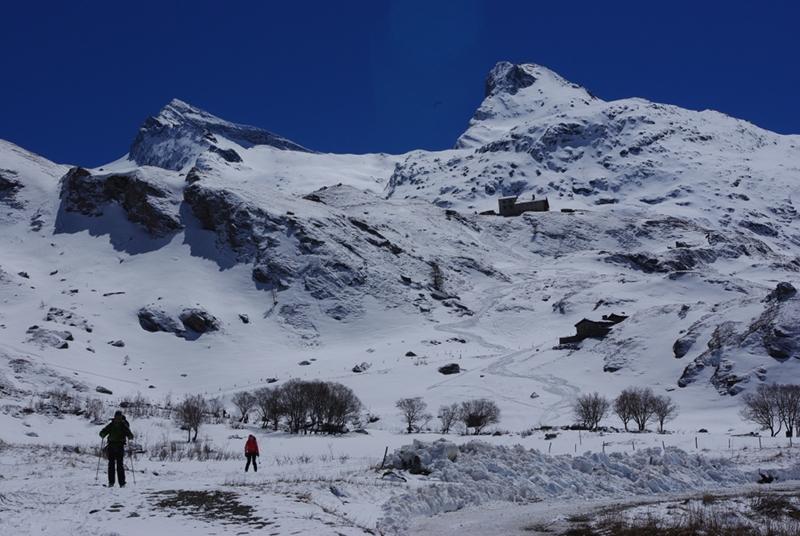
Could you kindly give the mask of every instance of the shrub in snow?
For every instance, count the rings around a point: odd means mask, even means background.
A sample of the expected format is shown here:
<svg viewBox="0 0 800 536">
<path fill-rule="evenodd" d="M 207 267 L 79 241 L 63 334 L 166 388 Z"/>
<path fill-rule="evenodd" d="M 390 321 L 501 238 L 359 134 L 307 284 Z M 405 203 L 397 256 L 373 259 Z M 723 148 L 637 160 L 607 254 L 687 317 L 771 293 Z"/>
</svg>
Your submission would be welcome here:
<svg viewBox="0 0 800 536">
<path fill-rule="evenodd" d="M 457 402 L 450 405 L 444 405 L 439 408 L 438 417 L 442 422 L 440 432 L 444 434 L 447 434 L 455 423 L 458 422 L 459 416 L 459 406 Z"/>
<path fill-rule="evenodd" d="M 462 402 L 459 408 L 459 421 L 463 422 L 467 429 L 472 428 L 475 435 L 480 434 L 485 427 L 491 424 L 496 424 L 500 422 L 500 410 L 495 402 L 485 398 L 475 399 Z"/>
</svg>

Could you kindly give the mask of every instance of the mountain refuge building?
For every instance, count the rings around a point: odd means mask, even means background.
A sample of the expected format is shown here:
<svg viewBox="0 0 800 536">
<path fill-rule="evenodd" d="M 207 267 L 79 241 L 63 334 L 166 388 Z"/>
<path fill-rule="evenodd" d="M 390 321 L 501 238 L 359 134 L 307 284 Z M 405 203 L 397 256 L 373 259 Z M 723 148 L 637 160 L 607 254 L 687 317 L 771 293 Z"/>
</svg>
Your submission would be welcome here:
<svg viewBox="0 0 800 536">
<path fill-rule="evenodd" d="M 517 216 L 525 212 L 532 211 L 538 212 L 549 211 L 549 203 L 547 198 L 540 200 L 536 200 L 534 194 L 529 201 L 519 201 L 517 196 L 503 197 L 499 198 L 498 203 L 498 211 L 500 216 Z"/>
</svg>

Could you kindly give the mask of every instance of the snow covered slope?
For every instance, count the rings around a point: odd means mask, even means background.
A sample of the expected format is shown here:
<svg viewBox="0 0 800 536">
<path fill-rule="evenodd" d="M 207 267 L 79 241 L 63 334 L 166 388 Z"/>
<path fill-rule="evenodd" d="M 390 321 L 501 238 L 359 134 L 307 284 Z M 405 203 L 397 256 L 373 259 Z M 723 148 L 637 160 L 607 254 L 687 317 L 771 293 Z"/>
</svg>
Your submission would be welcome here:
<svg viewBox="0 0 800 536">
<path fill-rule="evenodd" d="M 432 407 L 480 395 L 497 399 L 509 429 L 568 421 L 569 406 L 576 393 L 599 390 L 611 397 L 630 384 L 671 391 L 687 416 L 711 406 L 721 409 L 726 426 L 741 425 L 734 395 L 761 383 L 796 377 L 800 347 L 797 325 L 800 224 L 796 208 L 800 170 L 800 137 L 775 134 L 713 111 L 696 112 L 637 99 L 605 102 L 539 65 L 499 63 L 488 77 L 486 99 L 453 150 L 392 155 L 337 155 L 316 153 L 261 129 L 232 124 L 175 99 L 143 124 L 126 157 L 95 170 L 56 165 L 6 142 L 0 143 L 0 271 L 2 382 L 16 396 L 62 382 L 88 392 L 100 384 L 117 394 L 216 393 L 226 397 L 238 390 L 293 377 L 333 379 L 351 386 L 370 408 L 392 422 L 398 397 L 424 396 Z M 497 198 L 507 195 L 548 197 L 552 211 L 507 218 L 477 214 L 497 208 Z M 627 316 L 604 337 L 561 346 L 581 319 L 600 320 L 611 313 Z M 200 333 L 181 325 L 188 310 L 210 320 L 213 329 Z M 445 378 L 436 368 L 457 361 L 463 373 Z M 354 374 L 352 366 L 366 361 L 373 365 L 366 373 Z M 151 318 L 163 320 L 165 328 L 148 329 Z"/>
</svg>

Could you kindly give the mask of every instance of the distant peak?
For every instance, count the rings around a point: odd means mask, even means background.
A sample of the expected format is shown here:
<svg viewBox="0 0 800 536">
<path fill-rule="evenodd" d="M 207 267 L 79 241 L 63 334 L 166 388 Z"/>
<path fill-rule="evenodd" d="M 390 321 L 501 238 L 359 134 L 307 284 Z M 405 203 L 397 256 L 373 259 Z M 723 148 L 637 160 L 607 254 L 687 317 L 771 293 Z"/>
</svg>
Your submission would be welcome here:
<svg viewBox="0 0 800 536">
<path fill-rule="evenodd" d="M 521 90 L 535 85 L 541 79 L 544 83 L 540 85 L 567 87 L 574 89 L 582 90 L 589 98 L 596 98 L 592 93 L 581 86 L 570 82 L 551 70 L 533 63 L 524 63 L 514 64 L 504 61 L 496 64 L 487 77 L 485 97 L 490 97 L 502 93 L 513 95 Z"/>
<path fill-rule="evenodd" d="M 549 69 L 533 63 L 522 63 L 514 64 L 504 61 L 496 64 L 489 74 L 486 81 L 486 97 L 470 122 L 469 129 L 456 141 L 456 148 L 475 148 L 496 140 L 505 135 L 509 127 L 508 119 L 513 119 L 518 122 L 537 120 L 567 111 L 574 112 L 576 108 L 582 108 L 601 101 L 585 88 L 577 84 L 568 81 Z"/>
<path fill-rule="evenodd" d="M 184 101 L 174 98 L 154 117 L 148 117 L 142 125 L 130 148 L 129 157 L 139 165 L 151 165 L 167 169 L 178 170 L 194 166 L 198 156 L 207 151 L 221 153 L 220 149 L 213 145 L 216 136 L 224 137 L 245 148 L 255 145 L 268 145 L 278 149 L 302 152 L 313 152 L 287 139 L 257 127 L 236 124 L 219 118 L 201 109 L 192 106 Z"/>
</svg>

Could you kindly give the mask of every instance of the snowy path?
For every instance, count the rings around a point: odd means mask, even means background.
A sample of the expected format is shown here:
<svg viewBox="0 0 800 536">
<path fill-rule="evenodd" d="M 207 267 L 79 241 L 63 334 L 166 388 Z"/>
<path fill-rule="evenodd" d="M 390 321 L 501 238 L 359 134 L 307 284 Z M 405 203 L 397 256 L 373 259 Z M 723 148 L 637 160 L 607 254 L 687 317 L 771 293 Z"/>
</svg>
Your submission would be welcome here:
<svg viewBox="0 0 800 536">
<path fill-rule="evenodd" d="M 485 290 L 485 296 L 481 300 L 481 308 L 471 315 L 449 324 L 435 326 L 436 330 L 466 338 L 491 352 L 491 361 L 481 371 L 492 376 L 511 378 L 522 378 L 540 384 L 540 390 L 557 396 L 559 400 L 544 407 L 538 404 L 533 404 L 510 397 L 499 389 L 486 390 L 496 399 L 502 399 L 537 409 L 540 413 L 539 421 L 544 422 L 569 412 L 574 398 L 581 392 L 580 388 L 569 383 L 567 379 L 547 373 L 541 374 L 521 374 L 511 370 L 513 364 L 533 358 L 531 354 L 536 351 L 535 347 L 518 350 L 514 350 L 506 346 L 488 342 L 478 334 L 480 324 L 485 321 L 489 313 L 509 294 L 515 292 L 514 287 L 496 285 Z M 536 366 L 547 371 L 549 363 L 542 363 Z"/>
</svg>

